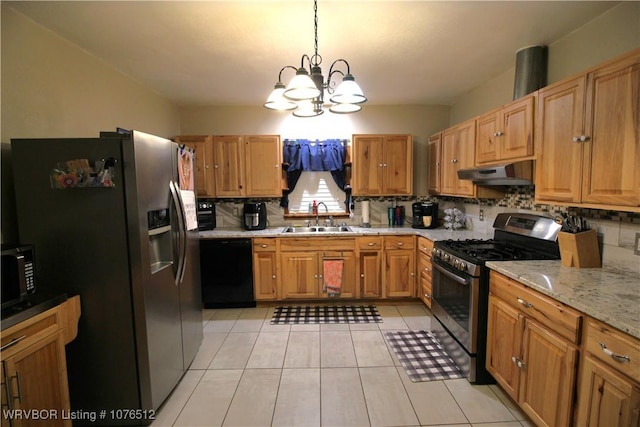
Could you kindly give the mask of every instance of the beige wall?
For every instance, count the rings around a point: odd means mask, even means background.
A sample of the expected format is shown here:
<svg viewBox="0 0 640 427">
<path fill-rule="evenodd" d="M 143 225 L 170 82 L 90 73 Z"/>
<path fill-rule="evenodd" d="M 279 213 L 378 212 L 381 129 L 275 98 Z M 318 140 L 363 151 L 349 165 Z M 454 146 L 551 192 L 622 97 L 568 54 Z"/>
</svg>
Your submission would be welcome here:
<svg viewBox="0 0 640 427">
<path fill-rule="evenodd" d="M 564 37 L 548 45 L 548 83 L 556 82 L 616 56 L 640 47 L 640 1 L 626 1 L 613 8 Z M 493 79 L 461 96 L 451 109 L 450 126 L 505 104 L 512 100 L 515 71 L 515 61 L 516 55 L 514 51 L 514 66 Z"/>
<path fill-rule="evenodd" d="M 6 142 L 15 137 L 42 137 L 97 136 L 100 130 L 113 130 L 117 127 L 131 128 L 168 137 L 179 130 L 179 117 L 177 108 L 164 98 L 77 47 L 2 4 L 2 110 L 1 141 Z"/>
<path fill-rule="evenodd" d="M 427 153 L 426 144 L 430 135 L 448 126 L 449 106 L 408 105 L 404 106 L 377 106 L 364 104 L 361 112 L 353 115 L 338 115 L 326 113 L 319 117 L 311 119 L 295 118 L 289 113 L 272 111 L 260 106 L 250 107 L 186 107 L 181 109 L 180 121 L 182 134 L 278 134 L 285 138 L 298 138 L 315 139 L 338 138 L 350 139 L 354 133 L 408 133 L 414 136 L 414 195 L 427 195 Z"/>
</svg>

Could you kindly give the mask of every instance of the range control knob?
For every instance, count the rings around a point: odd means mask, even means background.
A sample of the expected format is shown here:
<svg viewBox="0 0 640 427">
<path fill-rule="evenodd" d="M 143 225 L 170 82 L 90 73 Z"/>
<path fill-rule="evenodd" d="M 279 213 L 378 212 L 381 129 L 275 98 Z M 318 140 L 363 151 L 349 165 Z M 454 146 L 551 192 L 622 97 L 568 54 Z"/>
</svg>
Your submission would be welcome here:
<svg viewBox="0 0 640 427">
<path fill-rule="evenodd" d="M 454 268 L 459 269 L 460 261 L 461 260 L 455 259 L 453 264 L 454 266 Z"/>
<path fill-rule="evenodd" d="M 466 263 L 462 261 L 460 261 L 458 267 L 459 270 L 464 272 L 467 271 L 468 267 Z"/>
<path fill-rule="evenodd" d="M 449 262 L 450 259 L 450 255 L 445 253 L 442 257 L 442 258 L 445 262 Z"/>
</svg>

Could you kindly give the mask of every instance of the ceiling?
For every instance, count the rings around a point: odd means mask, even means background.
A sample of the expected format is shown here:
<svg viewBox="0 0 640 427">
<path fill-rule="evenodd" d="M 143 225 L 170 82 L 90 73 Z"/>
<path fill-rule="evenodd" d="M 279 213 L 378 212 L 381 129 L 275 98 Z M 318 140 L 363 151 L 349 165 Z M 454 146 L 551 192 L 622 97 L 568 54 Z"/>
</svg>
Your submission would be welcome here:
<svg viewBox="0 0 640 427">
<path fill-rule="evenodd" d="M 180 105 L 262 105 L 276 82 L 280 69 L 286 65 L 299 66 L 303 54 L 314 54 L 313 5 L 312 0 L 260 1 L 85 1 L 3 2 L 129 76 L 149 86 L 165 97 Z M 517 49 L 533 45 L 549 45 L 614 6 L 618 2 L 580 1 L 438 1 L 318 0 L 318 42 L 325 78 L 332 61 L 342 58 L 349 62 L 352 73 L 373 105 L 415 104 L 451 104 L 462 94 L 513 67 Z M 282 77 L 285 83 L 295 74 L 288 69 Z"/>
</svg>

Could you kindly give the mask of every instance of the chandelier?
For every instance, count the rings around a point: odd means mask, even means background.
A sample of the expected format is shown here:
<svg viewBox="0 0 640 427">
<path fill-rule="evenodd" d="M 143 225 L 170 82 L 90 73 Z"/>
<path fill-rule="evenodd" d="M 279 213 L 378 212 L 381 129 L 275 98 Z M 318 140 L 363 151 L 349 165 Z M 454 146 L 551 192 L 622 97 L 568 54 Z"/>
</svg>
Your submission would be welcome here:
<svg viewBox="0 0 640 427">
<path fill-rule="evenodd" d="M 288 65 L 280 70 L 277 83 L 264 105 L 267 108 L 277 110 L 293 110 L 293 115 L 297 117 L 315 117 L 324 113 L 325 103 L 325 91 L 329 96 L 330 105 L 329 112 L 342 114 L 353 113 L 362 110 L 360 105 L 368 100 L 350 72 L 349 63 L 343 59 L 338 59 L 332 63 L 325 83 L 321 68 L 322 58 L 318 53 L 318 31 L 317 0 L 314 0 L 314 54 L 310 57 L 306 54 L 302 55 L 300 68 Z M 286 87 L 282 82 L 282 72 L 287 69 L 292 69 L 297 72 Z M 334 89 L 335 83 L 331 79 L 336 74 L 343 75 L 342 82 Z M 346 66 L 346 73 L 336 68 L 339 64 Z M 305 58 L 310 69 L 305 68 Z"/>
</svg>

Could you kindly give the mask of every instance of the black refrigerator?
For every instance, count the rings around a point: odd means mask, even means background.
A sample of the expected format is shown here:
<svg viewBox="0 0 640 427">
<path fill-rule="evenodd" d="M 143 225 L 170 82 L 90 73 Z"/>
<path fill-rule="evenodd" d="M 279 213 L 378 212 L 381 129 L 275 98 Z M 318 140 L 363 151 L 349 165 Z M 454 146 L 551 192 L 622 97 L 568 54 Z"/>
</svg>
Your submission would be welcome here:
<svg viewBox="0 0 640 427">
<path fill-rule="evenodd" d="M 203 330 L 197 223 L 194 225 L 193 166 L 188 151 L 169 140 L 132 130 L 122 133 L 102 133 L 99 138 L 12 139 L 11 146 L 20 241 L 35 245 L 38 290 L 80 295 L 82 310 L 77 338 L 66 347 L 68 377 L 72 412 L 105 410 L 106 417 L 95 420 L 74 420 L 73 425 L 145 425 L 151 422 L 149 415 L 161 405 L 187 370 L 202 342 Z M 136 413 L 123 414 L 121 410 L 140 410 Z"/>
</svg>

